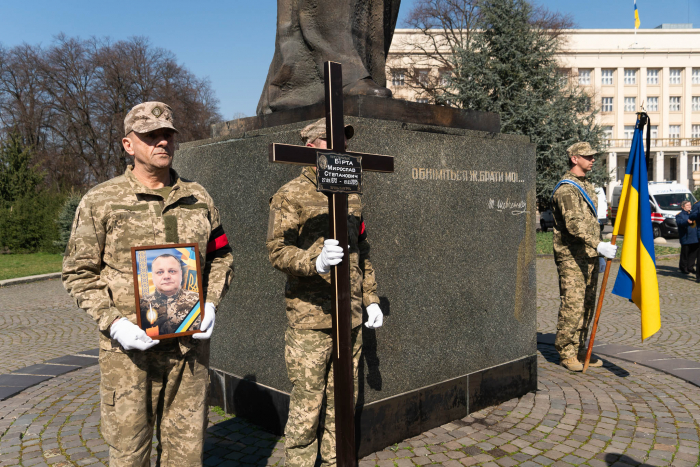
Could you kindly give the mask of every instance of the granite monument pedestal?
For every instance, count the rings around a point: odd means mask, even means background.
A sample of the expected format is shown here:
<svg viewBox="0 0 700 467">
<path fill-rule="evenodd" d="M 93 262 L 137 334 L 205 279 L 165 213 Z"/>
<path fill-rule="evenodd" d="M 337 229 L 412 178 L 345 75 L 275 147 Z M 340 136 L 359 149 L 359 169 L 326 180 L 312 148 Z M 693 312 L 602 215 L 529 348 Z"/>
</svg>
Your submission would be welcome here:
<svg viewBox="0 0 700 467">
<path fill-rule="evenodd" d="M 526 137 L 500 134 L 497 115 L 463 112 L 443 107 L 362 97 L 345 100 L 346 121 L 356 128 L 348 150 L 395 156 L 395 174 L 364 174 L 363 210 L 385 323 L 377 330 L 362 329 L 364 343 L 360 375 L 360 393 L 356 418 L 358 451 L 361 456 L 481 409 L 536 389 L 535 164 L 535 149 Z M 270 266 L 265 245 L 270 199 L 277 189 L 300 173 L 300 167 L 268 163 L 268 143 L 300 144 L 299 129 L 324 115 L 322 106 L 311 107 L 217 125 L 214 138 L 180 145 L 173 167 L 184 177 L 203 183 L 216 202 L 234 254 L 236 276 L 231 290 L 220 306 L 211 351 L 212 403 L 278 433 L 283 433 L 291 388 L 284 361 L 284 332 L 287 325 L 284 301 L 285 275 Z"/>
</svg>

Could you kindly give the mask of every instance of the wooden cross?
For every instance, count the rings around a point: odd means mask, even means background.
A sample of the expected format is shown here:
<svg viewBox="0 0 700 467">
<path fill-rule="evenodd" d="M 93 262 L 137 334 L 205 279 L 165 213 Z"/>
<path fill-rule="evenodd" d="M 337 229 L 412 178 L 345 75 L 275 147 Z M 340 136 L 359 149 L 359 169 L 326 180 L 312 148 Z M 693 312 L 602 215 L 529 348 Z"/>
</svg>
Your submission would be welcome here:
<svg viewBox="0 0 700 467">
<path fill-rule="evenodd" d="M 329 238 L 337 239 L 344 252 L 343 261 L 338 265 L 331 268 L 333 359 L 335 394 L 336 438 L 336 456 L 339 467 L 354 467 L 357 463 L 356 458 L 354 416 L 354 385 L 351 334 L 352 330 L 350 280 L 347 219 L 348 215 L 348 198 L 346 193 L 326 193 L 328 197 L 329 217 Z M 327 150 L 309 147 L 274 143 L 270 145 L 270 162 L 306 165 L 317 165 L 317 153 L 330 153 L 361 157 L 361 166 L 363 171 L 394 172 L 394 158 L 390 156 L 350 152 L 345 150 L 345 139 L 343 115 L 342 75 L 341 64 L 333 62 L 324 62 Z"/>
</svg>

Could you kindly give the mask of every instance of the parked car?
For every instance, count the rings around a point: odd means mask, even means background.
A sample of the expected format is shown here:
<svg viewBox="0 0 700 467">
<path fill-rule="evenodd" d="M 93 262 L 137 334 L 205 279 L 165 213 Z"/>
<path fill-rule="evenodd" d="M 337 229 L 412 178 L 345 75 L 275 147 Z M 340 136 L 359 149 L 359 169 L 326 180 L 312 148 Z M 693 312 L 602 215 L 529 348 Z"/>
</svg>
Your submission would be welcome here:
<svg viewBox="0 0 700 467">
<path fill-rule="evenodd" d="M 681 210 L 681 203 L 686 200 L 694 204 L 696 200 L 688 188 L 678 183 L 670 181 L 671 182 L 649 182 L 649 199 L 651 210 L 651 217 L 654 237 L 678 237 L 678 232 L 675 217 Z M 621 186 L 615 186 L 613 192 L 610 209 L 610 215 L 611 221 L 614 225 L 622 188 Z"/>
<path fill-rule="evenodd" d="M 550 229 L 552 229 L 554 225 L 554 221 L 553 214 L 550 208 L 540 214 L 540 224 L 542 232 L 546 232 Z"/>
</svg>

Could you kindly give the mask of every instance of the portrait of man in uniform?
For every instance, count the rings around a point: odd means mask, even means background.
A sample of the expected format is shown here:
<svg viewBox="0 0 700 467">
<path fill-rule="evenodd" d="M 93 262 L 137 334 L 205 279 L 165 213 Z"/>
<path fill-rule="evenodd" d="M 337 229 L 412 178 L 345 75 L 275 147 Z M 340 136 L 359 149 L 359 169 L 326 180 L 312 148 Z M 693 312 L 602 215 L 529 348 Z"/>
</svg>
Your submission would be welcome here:
<svg viewBox="0 0 700 467">
<path fill-rule="evenodd" d="M 199 330 L 201 319 L 200 307 L 201 299 L 197 285 L 198 272 L 195 264 L 189 265 L 185 259 L 196 256 L 193 251 L 191 255 L 185 248 L 174 249 L 169 244 L 166 248 L 135 251 L 138 288 L 137 292 L 140 315 L 140 327 L 151 337 L 161 339 L 169 335 L 178 335 L 184 332 Z M 184 255 L 181 250 L 186 250 Z"/>
</svg>

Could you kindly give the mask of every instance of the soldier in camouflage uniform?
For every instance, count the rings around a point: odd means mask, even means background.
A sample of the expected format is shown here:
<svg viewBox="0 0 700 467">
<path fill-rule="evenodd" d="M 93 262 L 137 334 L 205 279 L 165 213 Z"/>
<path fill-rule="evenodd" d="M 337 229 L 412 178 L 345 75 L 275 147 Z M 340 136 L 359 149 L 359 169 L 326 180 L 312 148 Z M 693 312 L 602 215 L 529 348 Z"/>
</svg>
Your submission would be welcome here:
<svg viewBox="0 0 700 467">
<path fill-rule="evenodd" d="M 315 168 L 305 166 L 300 176 L 283 186 L 271 199 L 267 239 L 269 258 L 274 267 L 287 274 L 287 282 L 285 291 L 288 326 L 285 337 L 285 357 L 289 378 L 293 385 L 288 420 L 285 430 L 286 467 L 313 467 L 319 453 L 318 428 L 322 422 L 320 453 L 323 465 L 336 465 L 333 369 L 330 358 L 332 353 L 330 267 L 344 260 L 350 260 L 353 360 L 355 383 L 355 398 L 357 398 L 357 374 L 362 342 L 362 305 L 366 307 L 368 315 L 367 328 L 376 328 L 382 326 L 383 318 L 376 292 L 375 273 L 369 258 L 370 247 L 362 215 L 362 207 L 359 195 L 351 194 L 348 198 L 348 220 L 349 258 L 343 259 L 343 251 L 336 240 L 327 239 L 329 224 L 327 196 L 317 191 Z M 325 118 L 305 127 L 300 134 L 307 146 L 326 149 Z M 352 127 L 347 126 L 346 138 L 352 137 Z"/>
<path fill-rule="evenodd" d="M 134 107 L 125 118 L 125 136 L 122 141 L 125 151 L 134 157 L 134 165 L 127 168 L 125 174 L 96 186 L 83 197 L 76 213 L 63 264 L 63 284 L 79 306 L 96 320 L 100 332 L 101 408 L 101 434 L 110 447 L 110 463 L 112 467 L 149 465 L 154 425 L 158 425 L 158 458 L 162 465 L 201 466 L 207 414 L 209 340 L 214 325 L 215 309 L 226 292 L 233 276 L 231 251 L 212 199 L 201 185 L 181 178 L 171 168 L 176 134 L 171 109 L 163 103 L 147 102 Z M 205 304 L 200 334 L 160 342 L 149 337 L 136 324 L 136 309 L 131 252 L 131 246 L 147 246 L 174 243 L 198 243 L 202 267 Z"/>
<path fill-rule="evenodd" d="M 599 269 L 604 271 L 605 263 L 601 255 L 613 259 L 617 247 L 609 243 L 600 241 L 600 229 L 597 217 L 597 198 L 593 184 L 586 180 L 586 175 L 592 168 L 596 152 L 591 147 L 589 143 L 581 142 L 573 144 L 566 150 L 570 160 L 570 170 L 564 174 L 562 181 L 553 194 L 552 200 L 554 220 L 554 256 L 558 271 L 561 303 L 558 319 L 555 347 L 560 354 L 561 364 L 572 371 L 580 371 L 584 368 L 581 362 L 585 359 L 587 333 L 594 310 Z M 591 358 L 589 366 L 602 366 L 602 361 Z M 578 187 L 585 191 L 586 197 Z"/>
</svg>

